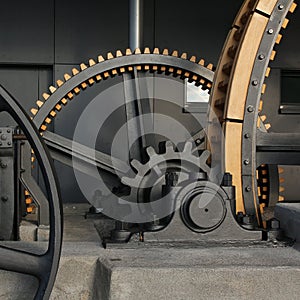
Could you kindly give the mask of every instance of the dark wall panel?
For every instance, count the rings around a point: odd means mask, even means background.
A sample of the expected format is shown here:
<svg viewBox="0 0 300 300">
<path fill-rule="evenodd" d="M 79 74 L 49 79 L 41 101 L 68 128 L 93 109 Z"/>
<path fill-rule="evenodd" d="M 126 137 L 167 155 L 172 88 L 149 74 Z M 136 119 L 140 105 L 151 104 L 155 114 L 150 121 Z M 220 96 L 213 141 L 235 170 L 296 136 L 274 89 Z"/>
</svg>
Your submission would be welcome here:
<svg viewBox="0 0 300 300">
<path fill-rule="evenodd" d="M 95 57 L 99 54 L 105 54 L 109 51 L 113 51 L 119 49 L 124 49 L 128 47 L 128 1 L 120 0 L 109 1 L 89 0 L 83 1 L 75 0 L 55 0 L 55 37 L 56 53 L 55 57 L 56 63 L 71 64 L 78 64 L 91 58 Z"/>
<path fill-rule="evenodd" d="M 1 1 L 0 20 L 0 39 L 1 43 L 0 52 L 0 63 L 15 63 L 38 64 L 52 64 L 54 59 L 53 45 L 54 41 L 54 6 L 53 1 L 30 0 L 24 1 L 19 0 L 17 1 Z"/>
<path fill-rule="evenodd" d="M 243 2 L 243 0 L 236 0 L 228 2 L 220 1 L 201 1 L 197 0 L 183 1 L 156 0 L 155 9 L 156 14 L 155 23 L 155 43 L 157 47 L 163 48 L 167 48 L 171 50 L 177 50 L 201 57 L 215 64 L 217 63 L 219 55 L 228 32 L 238 10 Z"/>
</svg>

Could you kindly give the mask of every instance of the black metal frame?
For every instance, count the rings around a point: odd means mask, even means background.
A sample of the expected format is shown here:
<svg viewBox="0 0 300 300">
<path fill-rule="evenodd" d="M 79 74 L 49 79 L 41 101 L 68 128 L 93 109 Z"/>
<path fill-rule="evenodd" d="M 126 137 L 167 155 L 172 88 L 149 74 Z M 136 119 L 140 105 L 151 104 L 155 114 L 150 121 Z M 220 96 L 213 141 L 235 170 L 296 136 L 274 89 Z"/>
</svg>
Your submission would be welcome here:
<svg viewBox="0 0 300 300">
<path fill-rule="evenodd" d="M 61 251 L 62 235 L 62 207 L 59 195 L 58 186 L 50 156 L 37 130 L 32 123 L 27 115 L 12 96 L 0 85 L 0 112 L 6 111 L 11 115 L 21 128 L 28 139 L 34 151 L 39 164 L 40 168 L 45 180 L 45 185 L 48 197 L 50 218 L 50 232 L 48 248 L 44 255 L 39 255 L 20 250 L 10 248 L 6 246 L 0 246 L 0 269 L 15 272 L 32 275 L 39 280 L 39 287 L 35 295 L 35 299 L 48 299 L 50 295 L 56 276 Z"/>
</svg>

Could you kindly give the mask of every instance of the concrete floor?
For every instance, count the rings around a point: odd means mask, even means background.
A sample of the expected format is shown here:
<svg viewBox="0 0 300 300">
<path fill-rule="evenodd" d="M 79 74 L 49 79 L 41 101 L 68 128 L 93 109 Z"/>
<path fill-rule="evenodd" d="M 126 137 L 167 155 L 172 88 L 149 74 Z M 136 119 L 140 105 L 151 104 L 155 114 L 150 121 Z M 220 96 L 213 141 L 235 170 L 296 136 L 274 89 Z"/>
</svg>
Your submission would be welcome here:
<svg viewBox="0 0 300 300">
<path fill-rule="evenodd" d="M 210 246 L 206 247 L 200 246 L 186 245 L 179 247 L 175 245 L 154 245 L 153 247 L 136 245 L 121 249 L 103 249 L 95 227 L 95 220 L 83 218 L 86 206 L 77 205 L 65 207 L 65 231 L 62 256 L 57 279 L 50 299 L 60 300 L 77 299 L 81 300 L 104 299 L 118 300 L 183 299 L 294 299 L 300 299 L 300 253 L 297 249 L 298 245 L 291 247 L 279 247 L 275 245 L 236 246 L 224 247 Z M 31 299 L 33 290 L 36 283 L 34 279 L 27 276 L 0 272 L 0 299 Z"/>
</svg>

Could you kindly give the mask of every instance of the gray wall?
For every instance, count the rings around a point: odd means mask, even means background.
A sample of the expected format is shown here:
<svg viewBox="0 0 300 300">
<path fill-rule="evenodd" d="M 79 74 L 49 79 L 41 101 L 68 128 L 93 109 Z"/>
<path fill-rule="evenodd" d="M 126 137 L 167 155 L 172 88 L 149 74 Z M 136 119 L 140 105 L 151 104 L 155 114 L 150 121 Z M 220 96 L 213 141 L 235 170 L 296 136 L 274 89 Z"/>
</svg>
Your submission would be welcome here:
<svg viewBox="0 0 300 300">
<path fill-rule="evenodd" d="M 100 54 L 119 49 L 123 50 L 128 47 L 128 2 L 124 0 L 88 0 L 84 1 L 74 0 L 31 0 L 25 1 L 17 0 L 15 1 L 3 1 L 0 14 L 0 83 L 6 87 L 20 102 L 23 107 L 28 111 L 35 102 L 52 82 L 62 77 L 65 72 L 70 72 L 71 68 L 83 62 L 87 62 L 89 58 L 95 58 Z M 229 28 L 243 0 L 230 1 L 230 6 L 225 0 L 205 1 L 193 0 L 187 1 L 155 0 L 145 0 L 144 46 L 174 49 L 204 58 L 209 62 L 216 64 Z M 78 100 L 67 107 L 57 117 L 54 124 L 54 131 L 71 139 L 76 122 L 81 112 L 95 94 L 107 87 L 111 83 L 107 82 L 91 89 L 80 96 Z M 290 25 L 288 38 L 282 42 L 282 52 L 289 55 L 282 55 L 276 63 L 277 68 L 288 67 L 299 68 L 300 58 L 296 40 L 299 25 L 299 21 Z M 76 185 L 72 170 L 57 163 L 58 174 L 62 183 L 62 190 L 64 201 L 83 201 L 82 195 Z M 276 106 L 270 105 L 269 110 L 274 130 L 282 131 L 282 124 L 276 110 Z M 170 114 L 176 115 L 193 131 L 197 130 L 193 122 L 189 121 L 188 115 L 181 114 L 177 107 L 169 109 Z M 284 123 L 293 128 L 298 119 L 284 116 Z M 275 71 L 269 81 L 271 85 L 277 87 L 277 79 Z M 155 107 L 162 112 L 169 110 L 162 104 Z M 273 99 L 274 95 L 268 94 L 265 96 Z M 272 92 L 276 94 L 278 100 L 278 89 Z M 179 96 L 178 105 L 182 104 Z M 121 113 L 119 122 L 123 121 Z M 105 142 L 103 148 L 105 152 Z"/>
</svg>

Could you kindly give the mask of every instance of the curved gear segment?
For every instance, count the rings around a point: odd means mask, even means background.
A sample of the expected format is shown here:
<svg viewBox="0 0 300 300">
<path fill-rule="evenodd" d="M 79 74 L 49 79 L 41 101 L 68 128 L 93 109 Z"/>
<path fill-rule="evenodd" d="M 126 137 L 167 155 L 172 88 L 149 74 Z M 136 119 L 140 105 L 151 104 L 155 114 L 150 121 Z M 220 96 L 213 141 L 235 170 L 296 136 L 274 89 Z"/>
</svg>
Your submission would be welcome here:
<svg viewBox="0 0 300 300">
<path fill-rule="evenodd" d="M 143 52 L 140 49 L 136 49 L 133 54 L 129 48 L 125 52 L 125 56 L 119 49 L 115 55 L 109 52 L 106 59 L 100 55 L 97 62 L 93 59 L 89 59 L 89 65 L 82 63 L 79 70 L 73 67 L 72 74 L 64 74 L 64 80 L 57 80 L 57 87 L 50 86 L 49 90 L 51 94 L 45 92 L 43 95 L 44 100 L 36 100 L 37 106 L 31 109 L 34 124 L 39 128 L 41 132 L 45 131 L 52 120 L 65 105 L 83 90 L 96 83 L 109 78 L 128 72 L 133 72 L 135 67 L 138 71 L 146 71 L 187 79 L 203 89 L 211 89 L 214 71 L 213 73 L 214 66 L 210 63 L 206 65 L 203 59 L 198 60 L 195 56 L 188 57 L 186 53 L 179 55 L 178 51 L 169 52 L 168 48 L 161 51 L 156 47 L 151 54 L 150 48 L 145 48 Z"/>
<path fill-rule="evenodd" d="M 260 116 L 263 106 L 262 97 L 266 89 L 265 78 L 269 76 L 270 72 L 269 62 L 275 59 L 276 52 L 274 48 L 282 40 L 281 30 L 286 28 L 289 21 L 286 17 L 288 13 L 293 13 L 297 5 L 291 0 L 278 1 L 274 0 L 261 0 L 257 1 L 247 0 L 243 5 L 235 21 L 229 34 L 220 59 L 216 72 L 210 100 L 211 105 L 210 124 L 208 131 L 209 141 L 215 135 L 213 125 L 216 121 L 222 123 L 225 137 L 224 141 L 220 140 L 210 145 L 212 151 L 219 153 L 221 162 L 224 148 L 224 155 L 223 170 L 232 174 L 237 196 L 236 211 L 257 216 L 258 223 L 261 223 L 260 211 L 262 207 L 258 195 L 258 185 L 256 179 L 256 130 L 268 131 L 271 125 L 265 124 L 266 116 Z"/>
</svg>

